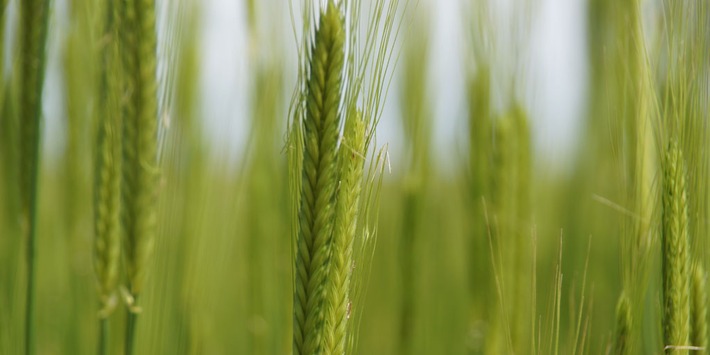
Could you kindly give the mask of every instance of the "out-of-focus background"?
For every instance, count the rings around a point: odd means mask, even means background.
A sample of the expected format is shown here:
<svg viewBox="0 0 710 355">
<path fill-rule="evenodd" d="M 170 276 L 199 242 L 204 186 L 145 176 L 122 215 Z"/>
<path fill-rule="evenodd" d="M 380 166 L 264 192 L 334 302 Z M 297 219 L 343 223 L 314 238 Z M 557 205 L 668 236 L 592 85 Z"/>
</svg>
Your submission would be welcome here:
<svg viewBox="0 0 710 355">
<path fill-rule="evenodd" d="M 586 42 L 587 30 L 587 2 L 583 0 L 533 0 L 523 40 L 528 44 L 520 51 L 512 54 L 513 43 L 501 44 L 503 53 L 518 56 L 521 64 L 527 66 L 520 84 L 526 87 L 520 91 L 530 109 L 536 153 L 539 158 L 558 169 L 564 169 L 573 157 L 586 107 L 587 79 L 589 73 Z M 229 151 L 230 160 L 237 161 L 243 157 L 249 125 L 249 75 L 255 65 L 248 54 L 250 50 L 247 10 L 241 1 L 205 0 L 200 5 L 199 45 L 201 55 L 199 81 L 203 121 L 212 143 L 221 150 Z M 464 131 L 466 106 L 464 94 L 465 80 L 466 43 L 472 20 L 466 16 L 473 2 L 465 0 L 411 0 L 410 8 L 425 9 L 431 38 L 431 50 L 427 53 L 431 87 L 429 91 L 432 104 L 433 134 L 439 164 L 451 170 L 456 152 L 465 141 L 460 132 Z M 45 151 L 58 153 L 64 149 L 65 143 L 61 134 L 53 133 L 66 129 L 62 121 L 65 94 L 61 84 L 64 77 L 59 59 L 69 26 L 69 0 L 54 0 L 45 103 L 46 137 Z M 287 1 L 265 0 L 259 6 L 260 27 L 267 33 L 267 45 L 285 71 L 284 85 L 289 88 L 295 86 L 297 56 Z M 403 133 L 396 117 L 400 114 L 395 96 L 401 82 L 394 80 L 385 116 L 378 132 L 380 141 L 389 143 L 394 169 L 400 169 Z M 516 20 L 516 0 L 491 1 L 497 16 L 495 25 L 505 32 Z M 16 10 L 11 0 L 9 12 L 10 19 Z M 170 1 L 160 7 L 166 12 Z"/>
</svg>

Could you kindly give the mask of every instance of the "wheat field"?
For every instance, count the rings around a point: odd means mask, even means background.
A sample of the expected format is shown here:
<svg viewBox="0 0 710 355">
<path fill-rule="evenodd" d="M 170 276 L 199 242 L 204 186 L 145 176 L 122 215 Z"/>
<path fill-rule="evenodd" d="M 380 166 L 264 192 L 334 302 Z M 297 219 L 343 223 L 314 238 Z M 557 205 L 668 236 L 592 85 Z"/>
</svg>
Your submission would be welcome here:
<svg viewBox="0 0 710 355">
<path fill-rule="evenodd" d="M 0 0 L 0 354 L 415 354 L 708 354 L 708 271 L 710 265 L 710 4 L 705 0 L 261 0 Z M 579 60 L 578 75 L 569 75 L 561 64 Z M 579 130 L 564 129 L 572 120 Z"/>
</svg>

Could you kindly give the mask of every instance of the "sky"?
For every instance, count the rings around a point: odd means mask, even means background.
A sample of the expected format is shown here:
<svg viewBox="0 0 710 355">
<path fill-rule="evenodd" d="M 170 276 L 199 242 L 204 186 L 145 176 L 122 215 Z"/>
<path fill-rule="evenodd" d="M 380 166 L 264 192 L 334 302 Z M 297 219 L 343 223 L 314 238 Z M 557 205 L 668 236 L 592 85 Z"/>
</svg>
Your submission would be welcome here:
<svg viewBox="0 0 710 355">
<path fill-rule="evenodd" d="M 537 0 L 530 23 L 528 52 L 525 56 L 528 68 L 527 83 L 523 95 L 531 115 L 536 156 L 550 165 L 564 166 L 573 158 L 576 140 L 585 111 L 587 63 L 586 59 L 586 17 L 584 0 Z M 240 151 L 248 128 L 245 117 L 249 113 L 241 109 L 249 105 L 245 102 L 248 71 L 248 62 L 240 53 L 246 53 L 247 39 L 245 35 L 244 12 L 241 3 L 229 0 L 208 0 L 203 2 L 205 6 L 204 19 L 205 26 L 203 48 L 205 54 L 203 90 L 210 130 L 233 150 Z M 420 6 L 428 10 L 432 17 L 432 42 L 430 77 L 435 89 L 429 93 L 433 96 L 435 148 L 442 164 L 453 164 L 466 142 L 459 132 L 465 132 L 465 115 L 463 46 L 465 42 L 464 34 L 467 29 L 461 12 L 464 0 L 421 0 Z M 395 163 L 401 151 L 402 134 L 397 109 L 397 79 L 389 92 L 387 106 L 378 131 L 378 142 L 389 144 Z M 289 39 L 291 50 L 287 70 L 296 71 L 295 43 L 289 27 L 285 27 L 284 38 Z M 493 1 L 498 7 L 504 19 L 516 5 L 513 0 Z M 273 6 L 282 5 L 281 11 L 288 12 L 285 1 L 272 2 Z"/>
<path fill-rule="evenodd" d="M 584 0 L 534 0 L 525 48 L 520 56 L 526 68 L 525 87 L 520 93 L 531 115 L 535 153 L 538 162 L 563 169 L 573 159 L 581 122 L 584 116 L 588 66 L 586 59 L 586 5 Z M 202 0 L 201 48 L 202 58 L 200 80 L 203 118 L 208 136 L 223 159 L 238 161 L 243 154 L 248 130 L 250 61 L 245 17 L 244 4 L 239 0 Z M 435 147 L 438 161 L 444 168 L 458 161 L 466 144 L 462 132 L 466 132 L 464 86 L 465 32 L 470 24 L 463 21 L 464 0 L 421 0 L 420 4 L 432 17 L 432 46 L 429 73 L 433 110 Z M 60 50 L 67 22 L 67 0 L 55 0 L 50 33 L 47 78 L 44 94 L 45 138 L 44 150 L 50 154 L 62 151 L 64 144 L 62 136 L 64 113 Z M 280 42 L 268 42 L 274 47 L 283 48 L 273 54 L 282 58 L 288 88 L 294 87 L 297 68 L 296 46 L 288 14 L 288 0 L 269 0 L 268 13 L 261 13 L 264 25 L 280 24 Z M 402 136 L 397 99 L 397 78 L 396 74 L 378 132 L 378 144 L 389 143 L 394 169 L 401 153 Z M 504 20 L 517 5 L 514 0 L 493 1 Z M 158 0 L 159 6 L 165 6 L 169 0 Z"/>
</svg>

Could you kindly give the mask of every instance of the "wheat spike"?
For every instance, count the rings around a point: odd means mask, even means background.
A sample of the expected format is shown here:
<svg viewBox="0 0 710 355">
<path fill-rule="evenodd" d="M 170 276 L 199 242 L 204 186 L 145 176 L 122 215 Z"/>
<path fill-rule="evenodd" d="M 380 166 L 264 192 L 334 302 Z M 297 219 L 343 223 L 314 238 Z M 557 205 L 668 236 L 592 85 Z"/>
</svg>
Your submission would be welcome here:
<svg viewBox="0 0 710 355">
<path fill-rule="evenodd" d="M 356 233 L 363 174 L 365 152 L 366 128 L 360 112 L 356 112 L 348 117 L 345 127 L 344 137 L 339 152 L 338 164 L 341 178 L 338 190 L 332 253 L 332 271 L 329 278 L 330 282 L 331 293 L 328 297 L 328 304 L 327 309 L 331 310 L 327 323 L 332 325 L 332 336 L 328 338 L 327 354 L 344 354 L 346 350 L 347 326 L 349 315 L 350 289 L 353 260 L 353 244 Z"/>
<path fill-rule="evenodd" d="M 686 354 L 687 350 L 673 347 L 687 346 L 690 332 L 689 266 L 688 213 L 687 206 L 685 166 L 682 153 L 677 142 L 673 140 L 670 144 L 666 153 L 663 169 L 662 214 L 662 257 L 664 310 L 663 315 L 664 342 L 670 353 L 677 354 Z"/>
<path fill-rule="evenodd" d="M 122 27 L 123 39 L 122 47 L 124 69 L 126 74 L 124 92 L 129 98 L 124 105 L 123 172 L 123 223 L 125 231 L 125 255 L 128 281 L 131 293 L 135 295 L 140 293 L 146 273 L 146 265 L 150 259 L 153 248 L 156 223 L 157 151 L 157 103 L 155 23 L 154 2 L 150 0 L 127 0 L 123 2 Z"/>
<path fill-rule="evenodd" d="M 154 247 L 157 212 L 157 119 L 156 47 L 155 8 L 154 0 L 122 0 L 120 18 L 124 84 L 123 88 L 126 101 L 123 106 L 123 152 L 122 175 L 122 219 L 124 231 L 124 255 L 129 293 L 125 298 L 130 307 L 126 328 L 126 353 L 132 355 L 137 306 L 135 302 L 142 289 Z"/>
<path fill-rule="evenodd" d="M 299 233 L 297 243 L 295 295 L 294 306 L 294 343 L 293 350 L 295 354 L 318 354 L 325 351 L 326 331 L 325 319 L 326 315 L 327 278 L 330 273 L 329 263 L 334 214 L 334 200 L 338 177 L 337 172 L 336 156 L 339 122 L 338 108 L 340 103 L 342 75 L 344 62 L 344 48 L 345 34 L 342 14 L 333 2 L 329 1 L 326 11 L 320 15 L 320 22 L 315 34 L 310 65 L 310 75 L 307 82 L 306 117 L 302 123 L 304 128 L 303 173 L 299 219 Z"/>
<path fill-rule="evenodd" d="M 118 75 L 120 70 L 116 23 L 115 18 L 115 8 L 112 1 L 106 8 L 107 14 L 107 20 L 105 32 L 107 43 L 102 49 L 102 70 L 99 115 L 99 127 L 96 161 L 95 192 L 95 217 L 94 266 L 99 285 L 100 298 L 102 305 L 100 315 L 103 319 L 110 314 L 115 304 L 115 293 L 118 281 L 121 251 L 120 228 L 121 148 L 121 121 L 119 103 L 121 93 Z"/>
</svg>

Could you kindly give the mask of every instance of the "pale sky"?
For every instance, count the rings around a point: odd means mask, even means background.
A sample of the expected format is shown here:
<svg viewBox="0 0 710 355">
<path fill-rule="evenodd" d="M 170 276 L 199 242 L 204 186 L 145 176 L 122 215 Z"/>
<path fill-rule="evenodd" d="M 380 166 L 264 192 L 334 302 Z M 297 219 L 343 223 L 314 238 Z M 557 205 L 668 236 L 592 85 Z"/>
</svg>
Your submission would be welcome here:
<svg viewBox="0 0 710 355">
<path fill-rule="evenodd" d="M 527 59 L 527 90 L 522 94 L 531 114 L 535 147 L 538 158 L 562 167 L 572 157 L 581 120 L 585 113 L 585 94 L 587 78 L 585 0 L 537 0 L 536 9 L 530 25 Z M 202 0 L 203 29 L 201 45 L 202 59 L 201 97 L 203 101 L 203 118 L 209 135 L 225 158 L 236 161 L 243 154 L 248 126 L 248 83 L 251 73 L 248 52 L 243 2 L 239 0 Z M 429 93 L 433 96 L 435 149 L 441 163 L 445 165 L 455 162 L 465 144 L 465 120 L 463 47 L 462 0 L 422 0 L 422 6 L 428 6 L 432 17 L 432 51 L 430 77 L 434 89 Z M 45 151 L 49 153 L 61 151 L 64 145 L 61 135 L 64 110 L 59 44 L 63 35 L 61 30 L 50 31 L 47 81 L 45 89 Z M 289 18 L 287 0 L 272 0 L 268 24 L 281 23 L 282 30 L 281 43 L 272 43 L 282 47 L 286 73 L 287 97 L 295 83 L 296 61 L 294 39 Z M 378 143 L 390 143 L 394 169 L 401 149 L 401 134 L 398 113 L 397 85 L 395 81 L 390 91 L 387 104 L 378 133 Z M 66 0 L 55 0 L 52 26 L 56 29 L 66 27 Z M 497 2 L 508 8 L 513 0 Z"/>
<path fill-rule="evenodd" d="M 571 159 L 580 121 L 584 114 L 587 67 L 586 56 L 586 2 L 582 0 L 538 0 L 536 14 L 531 22 L 528 62 L 529 72 L 525 101 L 530 109 L 533 122 L 535 148 L 539 158 L 563 164 Z M 203 91 L 208 117 L 214 118 L 209 125 L 215 135 L 228 142 L 230 148 L 238 150 L 243 145 L 246 123 L 245 76 L 249 74 L 248 60 L 239 54 L 246 52 L 246 44 L 243 9 L 240 3 L 230 0 L 207 0 L 202 3 L 207 7 L 204 12 L 205 26 L 203 49 L 205 55 Z M 434 97 L 435 135 L 437 153 L 442 157 L 457 155 L 465 141 L 459 132 L 465 132 L 463 85 L 463 29 L 461 11 L 463 0 L 427 0 L 422 0 L 422 5 L 432 9 L 433 43 L 430 74 L 435 88 L 431 93 Z M 397 107 L 397 85 L 395 80 L 378 134 L 379 143 L 389 142 L 395 162 L 401 147 L 401 134 Z M 289 25 L 284 32 L 291 67 L 286 67 L 295 73 L 295 46 Z M 282 4 L 282 17 L 288 12 L 285 0 L 271 4 Z M 498 2 L 505 5 L 513 0 Z"/>
</svg>

